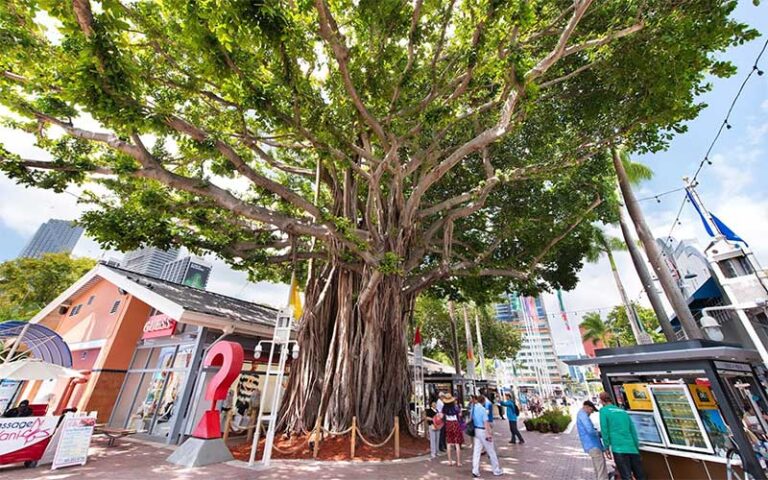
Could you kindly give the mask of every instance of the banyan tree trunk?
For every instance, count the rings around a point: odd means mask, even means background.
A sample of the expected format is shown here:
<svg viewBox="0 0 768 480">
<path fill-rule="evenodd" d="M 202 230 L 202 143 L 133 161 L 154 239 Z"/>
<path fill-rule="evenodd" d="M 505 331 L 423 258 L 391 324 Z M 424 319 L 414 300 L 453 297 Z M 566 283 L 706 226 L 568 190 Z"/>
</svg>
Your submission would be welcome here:
<svg viewBox="0 0 768 480">
<path fill-rule="evenodd" d="M 392 431 L 395 415 L 407 420 L 410 394 L 410 380 L 407 355 L 407 319 L 415 298 L 402 294 L 402 278 L 396 275 L 384 275 L 377 281 L 371 282 L 372 277 L 379 277 L 378 272 L 366 270 L 362 273 L 344 269 L 339 265 L 326 263 L 309 279 L 306 291 L 306 305 L 298 336 L 301 356 L 292 363 L 287 394 L 281 408 L 281 425 L 292 433 L 311 431 L 319 417 L 325 427 L 335 431 L 346 429 L 355 415 L 362 434 L 376 438 L 384 437 Z M 372 295 L 364 295 L 368 300 L 361 304 L 361 290 L 370 284 L 375 285 Z"/>
</svg>

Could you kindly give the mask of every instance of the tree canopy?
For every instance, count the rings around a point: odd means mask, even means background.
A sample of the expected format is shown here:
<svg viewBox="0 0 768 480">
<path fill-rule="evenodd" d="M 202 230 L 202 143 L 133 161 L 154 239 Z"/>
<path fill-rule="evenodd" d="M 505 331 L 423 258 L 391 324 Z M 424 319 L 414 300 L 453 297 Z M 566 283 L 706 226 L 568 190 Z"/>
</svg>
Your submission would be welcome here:
<svg viewBox="0 0 768 480">
<path fill-rule="evenodd" d="M 627 312 L 624 306 L 616 306 L 607 315 L 608 322 L 611 326 L 614 336 L 622 346 L 633 345 L 637 343 L 627 319 Z M 653 310 L 634 303 L 632 304 L 644 329 L 651 337 L 653 341 L 657 343 L 665 341 L 664 336 L 661 332 L 656 332 L 659 328 L 659 322 Z"/>
<path fill-rule="evenodd" d="M 606 1 L 404 2 L 394 0 L 349 2 L 263 2 L 118 1 L 29 2 L 10 0 L 0 6 L 0 102 L 17 115 L 8 124 L 34 134 L 37 145 L 50 152 L 52 159 L 23 159 L 4 149 L 2 170 L 23 183 L 59 190 L 96 174 L 112 193 L 89 198 L 102 207 L 82 218 L 88 230 L 108 245 L 125 249 L 148 243 L 164 247 L 174 244 L 214 251 L 260 278 L 285 278 L 285 271 L 274 266 L 296 260 L 341 256 L 348 266 L 404 275 L 411 290 L 466 276 L 511 277 L 526 287 L 542 281 L 556 287 L 572 288 L 587 240 L 574 225 L 585 216 L 592 219 L 607 215 L 599 206 L 614 197 L 605 181 L 608 164 L 599 153 L 605 144 L 622 141 L 637 150 L 657 150 L 700 109 L 693 97 L 705 89 L 704 74 L 731 74 L 730 66 L 714 60 L 711 53 L 756 34 L 727 17 L 737 2 Z M 491 285 L 471 281 L 478 293 Z M 321 187 L 313 193 L 316 173 Z"/>
<path fill-rule="evenodd" d="M 95 260 L 88 258 L 71 258 L 67 253 L 48 253 L 39 258 L 19 258 L 0 263 L 0 322 L 8 320 L 28 320 L 33 316 L 43 307 L 53 300 L 63 291 L 95 266 Z"/>
<path fill-rule="evenodd" d="M 422 335 L 424 355 L 434 359 L 452 364 L 452 341 L 450 319 L 446 300 L 436 299 L 426 295 L 417 297 L 414 315 L 414 324 L 419 326 Z M 475 314 L 479 320 L 484 352 L 486 359 L 501 358 L 514 358 L 521 345 L 521 336 L 511 325 L 496 320 L 489 306 L 473 306 L 468 309 L 475 353 L 476 357 L 478 350 L 478 341 L 476 337 Z M 459 356 L 462 365 L 466 365 L 466 331 L 461 308 L 456 311 L 457 331 L 457 336 L 459 340 Z"/>
</svg>

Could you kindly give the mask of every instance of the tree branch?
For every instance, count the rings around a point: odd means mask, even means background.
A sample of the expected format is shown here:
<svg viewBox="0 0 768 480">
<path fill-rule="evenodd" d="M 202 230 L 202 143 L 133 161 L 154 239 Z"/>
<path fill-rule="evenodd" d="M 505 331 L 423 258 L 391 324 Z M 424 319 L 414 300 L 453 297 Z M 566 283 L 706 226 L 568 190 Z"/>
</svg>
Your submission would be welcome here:
<svg viewBox="0 0 768 480">
<path fill-rule="evenodd" d="M 598 196 L 582 214 L 578 218 L 575 222 L 570 225 L 559 235 L 553 238 L 541 251 L 533 260 L 531 263 L 531 267 L 532 271 L 538 269 L 538 265 L 545 256 L 560 242 L 565 238 L 580 224 L 581 224 L 588 215 L 604 201 Z"/>
<path fill-rule="evenodd" d="M 389 141 L 381 125 L 367 109 L 353 84 L 348 64 L 349 56 L 349 51 L 343 43 L 343 37 L 338 30 L 338 26 L 333 18 L 325 0 L 314 0 L 315 8 L 318 12 L 320 36 L 329 44 L 336 60 L 347 92 L 361 117 L 379 138 L 384 148 L 387 149 L 389 145 Z"/>
</svg>

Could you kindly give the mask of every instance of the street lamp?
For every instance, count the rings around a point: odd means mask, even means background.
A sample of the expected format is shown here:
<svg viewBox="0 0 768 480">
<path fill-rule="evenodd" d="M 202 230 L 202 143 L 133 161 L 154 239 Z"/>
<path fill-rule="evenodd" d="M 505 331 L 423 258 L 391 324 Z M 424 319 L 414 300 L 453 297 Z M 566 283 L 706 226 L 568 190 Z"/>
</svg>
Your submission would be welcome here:
<svg viewBox="0 0 768 480">
<path fill-rule="evenodd" d="M 290 346 L 290 350 L 292 359 L 298 359 L 300 348 L 296 340 L 291 340 L 287 342 L 286 347 Z M 269 340 L 260 340 L 257 344 L 254 349 L 254 358 L 258 358 L 262 356 L 263 350 L 262 344 L 267 343 L 272 344 L 273 342 Z"/>
<path fill-rule="evenodd" d="M 768 351 L 759 336 L 754 326 L 746 314 L 745 310 L 761 307 L 765 308 L 768 303 L 766 300 L 761 299 L 752 304 L 709 307 L 702 309 L 701 327 L 707 337 L 716 341 L 722 341 L 724 337 L 720 324 L 709 312 L 716 311 L 732 310 L 737 312 L 737 316 L 748 336 L 754 345 L 760 356 L 764 364 L 768 367 Z"/>
</svg>

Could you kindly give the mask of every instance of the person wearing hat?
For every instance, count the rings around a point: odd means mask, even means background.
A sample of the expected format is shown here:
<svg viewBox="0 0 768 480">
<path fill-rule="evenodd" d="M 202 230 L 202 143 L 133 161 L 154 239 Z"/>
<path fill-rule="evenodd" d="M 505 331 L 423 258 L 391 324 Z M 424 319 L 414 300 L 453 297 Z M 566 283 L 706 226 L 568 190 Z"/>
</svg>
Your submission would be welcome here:
<svg viewBox="0 0 768 480">
<path fill-rule="evenodd" d="M 583 401 L 583 405 L 577 415 L 577 429 L 580 440 L 585 453 L 589 454 L 592 460 L 597 480 L 607 480 L 609 479 L 605 456 L 605 449 L 601 440 L 599 433 L 590 419 L 590 415 L 598 410 L 592 401 Z"/>
<path fill-rule="evenodd" d="M 443 411 L 443 415 L 445 423 L 445 434 L 447 446 L 447 453 L 450 466 L 454 464 L 452 457 L 452 450 L 455 451 L 456 457 L 455 465 L 461 467 L 460 446 L 464 440 L 461 410 L 458 406 L 454 397 L 450 394 L 446 394 L 443 399 L 444 403 Z"/>
</svg>

